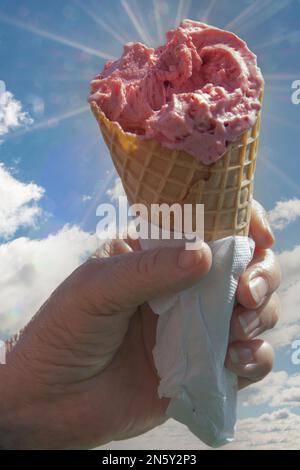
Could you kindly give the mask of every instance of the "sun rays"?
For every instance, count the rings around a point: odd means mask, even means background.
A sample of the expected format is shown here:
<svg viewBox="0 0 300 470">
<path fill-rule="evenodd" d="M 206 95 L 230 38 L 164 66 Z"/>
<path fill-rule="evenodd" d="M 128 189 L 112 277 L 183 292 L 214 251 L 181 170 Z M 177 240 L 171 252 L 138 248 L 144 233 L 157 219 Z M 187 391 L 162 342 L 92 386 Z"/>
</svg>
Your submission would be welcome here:
<svg viewBox="0 0 300 470">
<path fill-rule="evenodd" d="M 16 137 L 33 132 L 39 130 L 53 127 L 68 119 L 78 116 L 90 110 L 90 107 L 87 105 L 85 105 L 55 116 L 51 117 L 47 119 L 32 125 L 24 129 L 12 133 L 10 138 Z"/>
<path fill-rule="evenodd" d="M 97 192 L 92 198 L 91 202 L 88 207 L 81 221 L 80 226 L 84 227 L 86 222 L 88 221 L 91 216 L 94 216 L 98 205 L 103 199 L 103 197 L 108 190 L 110 188 L 113 181 L 117 176 L 117 174 L 114 168 L 112 168 L 107 174 L 107 175 L 102 184 L 100 189 Z"/>
<path fill-rule="evenodd" d="M 300 32 L 296 30 L 292 31 L 286 31 L 282 34 L 278 34 L 271 39 L 263 43 L 253 46 L 254 50 L 258 50 L 259 51 L 268 47 L 283 43 L 285 42 L 288 46 L 289 43 L 298 44 L 300 43 Z"/>
<path fill-rule="evenodd" d="M 210 16 L 216 4 L 217 0 L 210 0 L 208 6 L 203 15 L 203 20 L 209 22 Z"/>
<path fill-rule="evenodd" d="M 181 20 L 188 17 L 189 15 L 191 4 L 191 0 L 179 0 L 175 19 L 174 24 L 173 26 L 177 28 L 181 21 Z"/>
<path fill-rule="evenodd" d="M 122 45 L 135 35 L 144 43 L 150 47 L 165 42 L 165 31 L 171 27 L 177 27 L 181 20 L 191 15 L 192 7 L 197 5 L 197 1 L 187 0 L 180 0 L 168 3 L 158 0 L 149 0 L 145 10 L 141 10 L 141 3 L 136 0 L 120 0 L 117 4 L 112 1 L 112 8 L 104 17 L 101 8 L 101 2 L 93 3 L 82 0 L 74 0 L 74 4 L 80 12 L 85 14 L 89 21 L 95 23 L 99 28 L 107 33 L 107 40 L 102 48 L 98 48 L 97 44 L 87 45 L 17 18 L 13 18 L 0 12 L 0 21 L 56 43 L 105 60 L 114 58 L 106 49 L 110 43 L 117 43 Z M 238 14 L 223 28 L 239 32 L 253 32 L 265 22 L 282 11 L 290 4 L 292 0 L 256 0 L 244 9 L 240 8 Z M 26 129 L 14 132 L 11 137 L 18 136 L 58 125 L 65 121 L 79 116 L 89 111 L 89 106 L 85 104 L 79 107 L 51 117 L 35 124 Z M 278 100 L 282 98 L 279 94 L 287 94 L 292 82 L 300 77 L 300 71 L 286 73 L 282 72 L 266 73 L 265 77 L 269 93 L 276 93 Z M 295 182 L 270 160 L 262 158 L 261 161 L 276 175 L 300 195 L 300 187 Z M 288 38 L 287 34 L 282 33 L 277 35 L 266 37 L 252 49 L 259 52 L 269 47 L 275 46 Z M 280 116 L 276 116 L 264 112 L 265 118 L 277 126 L 284 126 L 294 130 L 299 126 Z M 206 9 L 203 14 L 203 19 L 213 24 L 218 4 L 217 0 L 211 0 L 205 3 Z M 96 196 L 97 201 L 101 200 L 115 175 L 114 169 L 107 176 L 100 191 Z M 86 68 L 78 71 L 78 75 L 74 77 L 70 76 L 70 81 L 80 80 L 88 82 L 90 69 Z M 66 77 L 54 74 L 51 79 L 59 81 L 69 80 L 66 73 Z M 123 15 L 125 21 L 121 29 L 118 25 L 118 15 Z M 95 209 L 91 204 L 90 213 Z"/>
<path fill-rule="evenodd" d="M 277 14 L 291 3 L 292 0 L 278 0 L 275 2 L 272 0 L 257 0 L 250 5 L 229 22 L 224 28 L 230 30 L 238 30 L 243 28 L 243 33 L 252 29 L 254 29 L 268 19 Z"/>
<path fill-rule="evenodd" d="M 134 10 L 130 5 L 128 1 L 126 0 L 121 0 L 121 4 L 123 9 L 132 23 L 135 29 L 138 33 L 141 39 L 146 45 L 150 45 L 153 43 L 153 39 L 148 32 L 142 23 L 142 18 L 140 18 L 136 15 L 135 11 L 137 11 L 137 9 Z"/>
<path fill-rule="evenodd" d="M 273 163 L 270 159 L 265 156 L 264 157 L 260 159 L 260 163 L 262 164 L 275 175 L 280 179 L 290 188 L 294 191 L 297 196 L 300 196 L 300 186 L 294 181 L 279 167 Z"/>
<path fill-rule="evenodd" d="M 233 29 L 240 26 L 249 18 L 254 14 L 261 4 L 262 4 L 266 3 L 266 0 L 256 0 L 255 2 L 250 5 L 249 6 L 249 7 L 241 11 L 241 13 L 239 14 L 234 18 L 227 24 L 225 25 L 224 29 Z M 267 0 L 268 3 L 270 1 L 268 0 Z"/>
<path fill-rule="evenodd" d="M 160 14 L 159 0 L 153 0 L 153 6 L 154 16 L 156 28 L 158 42 L 161 44 L 164 40 L 164 33 L 161 21 Z"/>
<path fill-rule="evenodd" d="M 72 48 L 91 55 L 104 59 L 112 59 L 112 56 L 107 52 L 92 48 L 72 40 L 60 35 L 58 35 L 43 29 L 17 19 L 12 18 L 0 12 L 0 20 L 6 23 L 19 28 L 35 34 L 38 36 L 48 39 L 55 42 Z"/>
<path fill-rule="evenodd" d="M 112 27 L 114 26 L 109 25 L 106 19 L 106 22 L 91 9 L 84 4 L 79 0 L 75 0 L 75 3 L 81 8 L 83 12 L 87 15 L 97 24 L 111 35 L 118 42 L 123 45 L 124 43 L 128 42 L 128 39 L 123 36 Z"/>
<path fill-rule="evenodd" d="M 268 20 L 282 11 L 294 0 L 276 0 L 276 3 L 272 0 L 259 10 L 260 11 L 245 23 L 243 25 L 243 34 L 255 31 L 257 27 L 263 24 Z"/>
</svg>

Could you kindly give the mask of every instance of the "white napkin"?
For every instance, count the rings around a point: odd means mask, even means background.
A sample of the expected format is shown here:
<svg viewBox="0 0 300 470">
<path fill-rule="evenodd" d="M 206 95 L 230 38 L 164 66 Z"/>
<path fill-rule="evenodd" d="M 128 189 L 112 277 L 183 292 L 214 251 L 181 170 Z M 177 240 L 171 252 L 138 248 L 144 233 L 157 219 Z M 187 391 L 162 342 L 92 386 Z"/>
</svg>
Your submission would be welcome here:
<svg viewBox="0 0 300 470">
<path fill-rule="evenodd" d="M 151 301 L 150 306 L 159 316 L 157 330 L 156 343 L 153 353 L 155 363 L 160 379 L 158 391 L 160 397 L 171 397 L 167 411 L 167 415 L 186 425 L 198 437 L 209 446 L 218 447 L 233 440 L 236 420 L 237 390 L 237 377 L 223 366 L 227 349 L 230 323 L 238 280 L 252 258 L 254 250 L 254 241 L 246 237 L 232 236 L 210 243 L 213 256 L 212 271 L 193 287 L 179 293 Z M 178 240 L 141 240 L 142 249 L 154 248 L 161 244 L 168 245 L 178 244 Z"/>
</svg>

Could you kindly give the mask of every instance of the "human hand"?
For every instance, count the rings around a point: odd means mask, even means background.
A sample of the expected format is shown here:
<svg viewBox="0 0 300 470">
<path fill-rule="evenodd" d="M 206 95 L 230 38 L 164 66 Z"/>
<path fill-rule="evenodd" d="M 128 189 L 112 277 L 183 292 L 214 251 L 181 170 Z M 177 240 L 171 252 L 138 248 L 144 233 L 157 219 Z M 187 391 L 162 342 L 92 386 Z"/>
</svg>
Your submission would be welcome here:
<svg viewBox="0 0 300 470">
<path fill-rule="evenodd" d="M 190 268 L 181 256 L 188 253 L 176 248 L 132 253 L 132 248 L 120 240 L 106 247 L 108 258 L 91 259 L 72 274 L 54 293 L 26 329 L 10 355 L 4 374 L 7 395 L 8 411 L 0 421 L 6 424 L 6 448 L 83 448 L 92 447 L 111 440 L 122 439 L 145 432 L 163 422 L 168 400 L 160 400 L 157 395 L 158 379 L 152 357 L 156 328 L 156 317 L 145 302 L 153 297 L 188 287 L 208 272 L 211 261 L 210 251 L 205 243 L 201 250 L 187 254 L 191 262 Z M 231 364 L 229 360 L 227 366 L 242 376 L 240 386 L 263 377 L 271 368 L 272 354 L 268 346 L 261 342 L 256 349 L 257 374 L 247 371 L 245 365 Z M 255 239 L 264 238 L 266 233 L 255 209 L 252 227 Z M 231 327 L 232 349 L 241 348 L 239 330 L 234 320 Z M 243 305 L 243 295 L 247 295 L 247 277 L 246 272 L 240 283 L 238 293 L 239 302 Z M 271 262 L 267 272 L 270 277 L 270 289 L 276 288 L 277 269 Z M 252 348 L 257 340 L 250 340 Z M 257 259 L 253 266 L 260 267 Z"/>
<path fill-rule="evenodd" d="M 151 327 L 148 331 L 148 317 L 145 309 L 139 306 L 154 297 L 181 290 L 190 286 L 209 271 L 211 263 L 211 253 L 206 243 L 197 251 L 186 251 L 184 247 L 134 252 L 126 243 L 119 241 L 107 247 L 109 256 L 101 259 L 95 257 L 89 260 L 60 285 L 25 329 L 7 358 L 7 363 L 0 371 L 0 436 L 0 446 L 12 449 L 68 449 L 91 448 L 109 441 L 124 438 L 145 432 L 163 422 L 168 400 L 160 400 L 157 395 L 158 379 L 152 358 L 151 345 L 155 335 L 154 315 L 151 311 Z"/>
</svg>

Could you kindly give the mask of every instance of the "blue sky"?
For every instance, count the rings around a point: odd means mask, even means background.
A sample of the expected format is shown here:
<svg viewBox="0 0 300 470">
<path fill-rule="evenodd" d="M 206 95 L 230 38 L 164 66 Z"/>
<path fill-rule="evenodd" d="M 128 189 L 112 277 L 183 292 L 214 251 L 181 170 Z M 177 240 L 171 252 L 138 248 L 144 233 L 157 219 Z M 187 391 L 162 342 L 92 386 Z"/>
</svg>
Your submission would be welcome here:
<svg viewBox="0 0 300 470">
<path fill-rule="evenodd" d="M 207 18 L 208 22 L 222 28 L 228 28 L 242 37 L 256 54 L 266 80 L 261 143 L 256 179 L 255 196 L 269 210 L 274 209 L 278 201 L 300 200 L 299 126 L 300 108 L 291 102 L 293 80 L 300 80 L 300 0 L 225 0 L 211 1 L 117 0 L 113 1 L 101 0 L 53 0 L 49 2 L 38 0 L 0 0 L 0 79 L 35 122 L 8 132 L 0 145 L 0 160 L 13 178 L 26 184 L 32 182 L 45 193 L 35 200 L 41 213 L 37 224 L 18 224 L 11 237 L 1 240 L 5 246 L 25 235 L 30 240 L 45 240 L 56 234 L 67 224 L 78 227 L 77 235 L 94 231 L 97 223 L 95 209 L 99 203 L 108 200 L 107 190 L 113 186 L 116 176 L 109 156 L 87 105 L 90 79 L 100 71 L 108 57 L 117 57 L 121 54 L 123 41 L 141 41 L 157 47 L 163 32 L 178 24 L 179 20 L 187 16 L 194 19 Z M 285 229 L 276 231 L 278 252 L 283 252 L 282 259 L 287 261 L 287 276 L 290 280 L 282 294 L 291 299 L 290 287 L 298 284 L 300 276 L 296 276 L 294 268 L 289 269 L 292 250 L 298 248 L 300 223 L 297 210 L 292 224 L 288 216 Z M 286 371 L 290 375 L 299 373 L 299 367 L 290 362 L 290 343 L 296 334 L 289 333 L 287 340 L 279 339 L 275 372 Z M 294 413 L 300 413 L 298 406 L 283 405 L 270 407 L 262 398 L 260 404 L 240 407 L 240 417 L 259 416 L 263 413 L 287 407 Z M 67 263 L 66 273 L 81 256 L 79 245 L 73 260 Z M 293 331 L 300 333 L 295 315 L 291 312 Z M 91 247 L 89 236 L 83 235 L 85 242 Z M 285 300 L 290 309 L 297 308 L 296 301 L 291 305 Z M 22 305 L 17 311 L 22 314 Z M 290 211 L 291 204 L 284 209 Z"/>
</svg>

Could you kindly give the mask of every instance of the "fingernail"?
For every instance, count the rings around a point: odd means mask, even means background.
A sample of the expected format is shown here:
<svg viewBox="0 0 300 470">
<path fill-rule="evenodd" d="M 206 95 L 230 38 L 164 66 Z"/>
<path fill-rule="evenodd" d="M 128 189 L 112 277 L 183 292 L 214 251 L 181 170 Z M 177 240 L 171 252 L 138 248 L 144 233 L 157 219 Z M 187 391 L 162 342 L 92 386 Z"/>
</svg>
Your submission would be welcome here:
<svg viewBox="0 0 300 470">
<path fill-rule="evenodd" d="M 183 269 L 190 269 L 194 266 L 200 264 L 202 257 L 202 250 L 196 249 L 198 250 L 189 250 L 185 249 L 179 254 L 178 261 L 178 266 Z"/>
<path fill-rule="evenodd" d="M 247 364 L 253 362 L 253 354 L 251 349 L 249 348 L 230 348 L 229 352 L 231 360 L 233 364 Z"/>
<path fill-rule="evenodd" d="M 244 332 L 247 336 L 251 335 L 260 325 L 260 317 L 258 316 L 256 311 L 246 311 L 239 315 L 238 319 Z"/>
<path fill-rule="evenodd" d="M 256 303 L 259 305 L 261 304 L 267 295 L 269 291 L 269 286 L 267 281 L 262 277 L 257 277 L 253 279 L 250 282 L 249 286 L 251 294 Z"/>
</svg>

